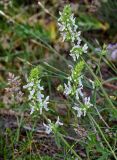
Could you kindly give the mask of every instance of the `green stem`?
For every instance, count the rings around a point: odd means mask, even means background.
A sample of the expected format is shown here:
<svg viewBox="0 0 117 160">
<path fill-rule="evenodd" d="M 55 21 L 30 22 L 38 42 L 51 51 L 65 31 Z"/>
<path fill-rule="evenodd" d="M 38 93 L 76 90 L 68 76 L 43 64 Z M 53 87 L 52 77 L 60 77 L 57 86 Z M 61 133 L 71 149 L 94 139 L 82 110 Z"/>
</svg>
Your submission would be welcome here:
<svg viewBox="0 0 117 160">
<path fill-rule="evenodd" d="M 72 149 L 68 143 L 64 138 L 62 135 L 62 133 L 61 135 L 58 131 L 57 133 L 58 135 L 64 143 L 71 151 L 78 159 L 78 160 L 82 160 L 82 158 Z M 47 119 L 46 115 L 43 115 L 44 119 L 48 122 L 48 117 Z M 56 132 L 56 131 L 55 130 L 55 132 Z"/>
<path fill-rule="evenodd" d="M 82 160 L 82 158 L 72 149 L 68 143 L 63 137 L 60 133 L 59 134 L 58 132 L 59 136 L 64 143 L 71 151 L 78 159 L 78 160 Z"/>
<path fill-rule="evenodd" d="M 97 77 L 94 73 L 90 66 L 86 63 L 84 59 L 81 57 L 81 58 L 84 62 L 91 73 L 92 75 L 95 79 L 96 80 L 98 81 L 101 89 L 105 97 L 112 108 L 116 111 L 116 109 L 112 102 L 111 101 L 104 89 L 101 83 Z"/>
<path fill-rule="evenodd" d="M 117 160 L 117 157 L 115 153 L 107 140 L 104 135 L 100 127 L 95 120 L 90 114 L 89 117 L 94 123 L 98 129 L 102 137 L 106 143 L 108 147 L 112 153 L 115 159 L 116 160 Z"/>
</svg>

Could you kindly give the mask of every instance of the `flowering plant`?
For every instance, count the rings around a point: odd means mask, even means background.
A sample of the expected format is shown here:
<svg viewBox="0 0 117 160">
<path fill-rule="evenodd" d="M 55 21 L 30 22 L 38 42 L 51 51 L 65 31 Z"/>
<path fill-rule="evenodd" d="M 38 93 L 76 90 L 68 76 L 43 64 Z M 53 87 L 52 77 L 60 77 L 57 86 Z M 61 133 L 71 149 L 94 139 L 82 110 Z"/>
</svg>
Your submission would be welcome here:
<svg viewBox="0 0 117 160">
<path fill-rule="evenodd" d="M 73 59 L 75 63 L 75 64 L 74 68 L 73 66 L 71 72 L 71 76 L 68 77 L 68 83 L 66 84 L 64 84 L 64 93 L 67 97 L 68 96 L 74 97 L 74 101 L 75 101 L 72 108 L 77 111 L 77 117 L 85 116 L 86 114 L 87 109 L 93 106 L 90 101 L 90 97 L 86 97 L 84 93 L 83 94 L 83 89 L 84 87 L 82 82 L 83 80 L 83 74 L 82 72 L 85 66 L 84 61 L 80 60 L 82 59 L 80 58 L 83 53 L 87 53 L 88 46 L 87 43 L 83 44 L 81 43 L 82 41 L 81 36 L 80 38 L 81 32 L 82 31 L 78 31 L 78 27 L 76 24 L 74 16 L 72 13 L 70 5 L 66 5 L 62 13 L 60 11 L 60 17 L 58 20 L 59 29 L 63 38 L 63 41 L 70 41 L 72 45 L 72 47 L 70 51 L 70 55 Z M 78 103 L 81 99 L 81 101 L 78 105 Z"/>
<path fill-rule="evenodd" d="M 22 87 L 29 93 L 26 99 L 22 90 L 21 80 L 19 76 L 9 73 L 8 84 L 4 93 L 4 103 L 8 106 L 12 104 L 13 107 L 24 111 L 24 107 L 28 105 L 31 116 L 26 113 L 26 117 L 31 118 L 32 123 L 23 120 L 24 114 L 15 114 L 15 112 L 10 112 L 10 114 L 17 116 L 17 123 L 18 129 L 14 137 L 12 139 L 11 135 L 6 137 L 9 140 L 14 139 L 10 146 L 17 150 L 14 144 L 14 140 L 18 141 L 22 139 L 20 135 L 21 127 L 31 132 L 31 134 L 25 134 L 29 137 L 25 140 L 23 135 L 23 141 L 20 145 L 25 144 L 26 150 L 22 147 L 25 152 L 30 150 L 31 155 L 30 158 L 32 158 L 32 152 L 33 154 L 32 145 L 36 150 L 36 148 L 32 140 L 32 133 L 37 132 L 39 136 L 39 147 L 43 136 L 48 142 L 47 138 L 53 139 L 53 134 L 57 145 L 63 149 L 62 156 L 60 155 L 58 159 L 74 159 L 77 157 L 78 160 L 85 159 L 97 159 L 97 155 L 103 155 L 98 159 L 108 159 L 112 158 L 112 154 L 117 160 L 115 153 L 116 140 L 108 138 L 108 134 L 111 130 L 115 131 L 115 125 L 111 128 L 111 126 L 117 117 L 116 107 L 114 106 L 116 98 L 116 94 L 108 93 L 109 90 L 103 88 L 104 86 L 116 89 L 115 85 L 110 85 L 109 83 L 116 80 L 116 77 L 109 77 L 106 81 L 106 77 L 103 77 L 101 68 L 103 60 L 104 68 L 108 62 L 109 72 L 111 68 L 115 74 L 116 72 L 116 66 L 112 64 L 106 59 L 107 51 L 108 49 L 108 56 L 112 54 L 111 58 L 112 60 L 116 59 L 117 49 L 117 45 L 113 44 L 108 46 L 106 45 L 98 48 L 92 47 L 94 55 L 86 62 L 86 57 L 89 57 L 88 45 L 84 41 L 81 35 L 81 32 L 71 9 L 70 5 L 66 5 L 60 15 L 58 22 L 59 29 L 64 43 L 64 41 L 70 44 L 70 51 L 69 56 L 73 62 L 70 68 L 70 74 L 67 74 L 59 69 L 49 64 L 39 60 L 39 62 L 45 66 L 44 70 L 41 66 L 34 67 L 26 80 L 27 84 Z M 46 49 L 46 54 L 50 50 L 57 55 L 68 64 L 68 61 L 62 56 L 43 39 L 44 37 L 39 37 L 38 30 L 33 31 L 31 25 L 30 27 L 21 24 L 16 26 L 28 37 L 32 39 L 27 43 L 35 43 L 32 45 L 40 45 Z M 61 97 L 57 95 L 56 100 L 54 99 L 53 90 L 51 83 L 54 80 L 50 77 L 54 77 L 58 80 L 53 82 L 63 82 L 57 88 L 60 93 Z M 13 153 L 13 160 L 20 152 L 23 157 L 22 148 L 16 142 L 21 149 L 21 153 L 20 151 Z M 6 63 L 8 55 L 8 63 L 10 58 L 6 51 L 5 57 L 1 57 Z M 10 42 L 11 48 L 9 54 L 13 50 L 14 52 L 14 47 L 12 47 L 14 40 Z M 47 87 L 43 86 L 47 79 L 47 85 L 48 87 L 47 92 L 45 91 Z M 18 58 L 18 59 L 29 64 L 27 60 L 23 61 L 22 58 Z M 1 14 L 9 20 L 9 16 Z M 70 158 L 64 157 L 70 153 Z M 59 50 L 58 44 L 57 44 L 55 49 Z M 35 126 L 39 121 L 39 128 Z M 5 114 L 10 115 L 7 110 Z M 51 24 L 53 31 L 53 21 Z M 47 75 L 43 71 L 48 71 Z M 5 113 L 0 111 L 0 115 Z M 97 119 L 99 116 L 99 121 L 97 124 Z M 92 71 L 94 67 L 96 72 Z M 110 119 L 106 122 L 107 117 Z M 19 63 L 17 63 L 18 69 L 19 67 Z M 6 145 L 4 150 L 6 153 Z M 24 47 L 20 49 L 25 49 L 25 44 Z M 3 148 L 0 153 L 3 153 Z M 26 53 L 28 51 L 26 46 Z M 60 126 L 62 129 L 58 130 Z M 94 151 L 96 156 L 94 158 Z M 49 11 L 45 11 L 49 14 Z M 38 29 L 38 25 L 37 27 L 34 29 Z M 50 61 L 50 58 L 46 59 Z M 59 77 L 61 81 L 58 81 Z M 0 102 L 0 108 L 2 105 Z M 25 121 L 27 125 L 24 125 Z M 45 134 L 51 134 L 48 136 Z M 90 75 L 91 79 L 88 78 Z M 11 158 L 11 153 L 9 157 Z M 45 152 L 45 144 L 44 147 Z M 19 49 L 19 42 L 18 47 Z"/>
<path fill-rule="evenodd" d="M 58 126 L 62 126 L 63 125 L 62 121 L 61 123 L 58 116 L 56 123 L 55 121 L 55 124 L 50 121 L 52 120 L 48 119 L 49 124 L 48 125 L 44 123 L 43 124 L 45 128 L 47 134 L 49 134 L 53 131 L 56 132 L 56 131 L 58 127 Z"/>
<path fill-rule="evenodd" d="M 45 109 L 47 112 L 49 109 L 48 110 L 49 96 L 45 97 L 45 95 L 43 93 L 44 88 L 41 84 L 41 80 L 39 76 L 40 72 L 40 68 L 39 67 L 35 67 L 37 68 L 32 69 L 28 80 L 28 84 L 22 87 L 25 89 L 28 89 L 29 93 L 28 100 L 30 101 L 29 105 L 30 103 L 31 110 L 30 114 L 31 114 L 35 111 L 38 111 L 39 109 L 40 113 L 41 114 L 42 114 L 42 110 Z"/>
</svg>

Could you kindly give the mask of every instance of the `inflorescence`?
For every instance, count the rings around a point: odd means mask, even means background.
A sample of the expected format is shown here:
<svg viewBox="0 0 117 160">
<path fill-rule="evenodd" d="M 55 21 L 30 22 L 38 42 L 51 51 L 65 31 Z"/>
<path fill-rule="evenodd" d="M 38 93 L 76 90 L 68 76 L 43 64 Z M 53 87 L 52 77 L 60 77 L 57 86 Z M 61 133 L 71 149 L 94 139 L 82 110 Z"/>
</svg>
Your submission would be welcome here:
<svg viewBox="0 0 117 160">
<path fill-rule="evenodd" d="M 30 103 L 29 102 L 31 109 L 30 115 L 31 113 L 32 115 L 34 111 L 38 111 L 39 109 L 40 113 L 41 114 L 42 114 L 42 110 L 45 109 L 46 111 L 50 110 L 48 108 L 49 99 L 49 96 L 45 97 L 44 93 L 43 95 L 44 88 L 41 84 L 40 73 L 40 69 L 41 68 L 37 67 L 33 69 L 32 69 L 28 80 L 28 84 L 23 87 L 24 89 L 28 89 L 29 93 L 28 99 Z"/>
<path fill-rule="evenodd" d="M 85 66 L 84 62 L 80 59 L 80 57 L 83 53 L 87 53 L 88 46 L 85 42 L 85 44 L 82 43 L 82 40 L 80 36 L 81 35 L 81 31 L 78 31 L 78 26 L 76 25 L 76 21 L 73 14 L 72 13 L 70 5 L 66 5 L 62 13 L 60 11 L 60 18 L 58 19 L 58 23 L 59 29 L 63 38 L 63 41 L 67 41 L 71 42 L 72 46 L 71 50 L 70 51 L 70 55 L 73 59 L 76 64 L 75 67 L 72 67 L 71 76 L 68 77 L 68 82 L 64 84 L 64 94 L 68 97 L 73 97 L 74 99 L 73 109 L 77 112 L 77 117 L 85 116 L 86 114 L 87 109 L 93 106 L 90 101 L 90 97 L 86 97 L 84 93 L 83 94 L 83 89 L 84 87 L 82 82 L 83 80 L 83 76 L 82 72 Z"/>
</svg>

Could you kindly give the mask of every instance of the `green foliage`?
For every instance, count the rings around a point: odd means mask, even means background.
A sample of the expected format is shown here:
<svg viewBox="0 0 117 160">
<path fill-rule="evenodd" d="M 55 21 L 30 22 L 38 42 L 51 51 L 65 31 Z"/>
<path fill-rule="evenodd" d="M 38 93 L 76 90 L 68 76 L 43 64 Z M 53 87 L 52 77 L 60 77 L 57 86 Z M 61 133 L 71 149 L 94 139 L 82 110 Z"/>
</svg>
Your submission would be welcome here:
<svg viewBox="0 0 117 160">
<path fill-rule="evenodd" d="M 72 33 L 74 29 L 74 21 L 76 19 L 73 19 L 72 15 L 73 17 L 70 5 L 66 5 L 64 8 L 62 14 L 60 11 L 60 18 L 57 20 L 61 23 L 62 23 L 61 27 L 61 31 L 63 34 L 67 34 L 66 35 L 65 39 L 68 41 L 70 41 L 72 38 Z"/>
<path fill-rule="evenodd" d="M 66 24 L 70 22 L 71 23 L 70 21 L 69 18 L 70 17 L 72 13 L 70 5 L 66 5 L 63 10 L 61 14 L 61 20 L 66 23 Z M 68 22 L 68 20 L 69 20 L 69 21 Z M 71 25 L 72 25 L 73 24 L 71 24 Z"/>
<path fill-rule="evenodd" d="M 43 156 L 42 158 L 41 156 L 41 160 L 55 160 L 51 157 L 47 156 Z"/>
<path fill-rule="evenodd" d="M 97 13 L 99 17 L 101 17 L 102 20 L 107 22 L 109 25 L 108 35 L 109 33 L 111 37 L 112 35 L 112 37 L 116 34 L 117 30 L 116 23 L 115 23 L 117 20 L 117 15 L 116 17 L 117 9 L 117 1 L 115 0 L 111 1 L 113 0 L 108 0 L 108 1 L 104 3 L 105 2 L 101 2 L 101 6 L 98 11 Z M 112 39 L 113 41 L 113 38 Z"/>
<path fill-rule="evenodd" d="M 49 33 L 44 29 L 43 28 L 41 25 L 36 25 L 33 27 L 28 24 L 19 24 L 21 25 L 16 25 L 16 28 L 15 29 L 17 34 L 23 38 L 26 39 L 30 38 L 34 38 L 38 40 L 45 41 L 49 42 L 50 38 L 49 37 Z"/>
<path fill-rule="evenodd" d="M 77 22 L 79 26 L 81 29 L 82 30 L 86 31 L 89 30 L 100 30 L 98 29 L 107 30 L 109 28 L 109 24 L 105 23 L 107 24 L 103 24 L 100 20 L 93 16 L 89 14 L 81 13 L 79 15 L 78 22 Z"/>
<path fill-rule="evenodd" d="M 40 66 L 38 66 L 36 67 L 32 69 L 31 69 L 29 77 L 29 81 L 35 81 L 39 80 L 42 75 L 42 67 Z"/>
<path fill-rule="evenodd" d="M 73 80 L 76 84 L 77 86 L 78 84 L 78 76 L 79 78 L 82 74 L 82 72 L 84 68 L 84 63 L 85 62 L 81 61 L 77 63 L 74 68 L 72 75 Z"/>
</svg>

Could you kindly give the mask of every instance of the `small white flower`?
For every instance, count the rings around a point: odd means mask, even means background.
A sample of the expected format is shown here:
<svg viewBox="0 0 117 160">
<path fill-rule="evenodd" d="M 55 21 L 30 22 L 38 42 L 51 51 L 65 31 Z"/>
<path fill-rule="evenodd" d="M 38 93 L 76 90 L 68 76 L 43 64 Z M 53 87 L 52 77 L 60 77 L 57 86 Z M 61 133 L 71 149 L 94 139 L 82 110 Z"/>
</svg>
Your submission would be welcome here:
<svg viewBox="0 0 117 160">
<path fill-rule="evenodd" d="M 79 87 L 76 91 L 76 99 L 79 100 L 79 94 L 82 98 L 84 95 L 82 91 L 83 87 Z"/>
<path fill-rule="evenodd" d="M 71 85 L 69 80 L 67 85 L 65 84 L 64 83 L 65 88 L 64 93 L 66 96 L 70 94 L 72 90 L 72 86 Z"/>
<path fill-rule="evenodd" d="M 35 112 L 34 106 L 30 104 L 31 108 L 31 110 L 30 114 L 33 114 L 34 110 Z"/>
<path fill-rule="evenodd" d="M 72 49 L 70 51 L 71 53 L 75 53 L 76 54 L 77 53 L 77 49 L 81 48 L 80 47 L 79 45 L 74 45 Z"/>
<path fill-rule="evenodd" d="M 70 55 L 73 59 L 75 61 L 79 59 L 79 54 L 70 54 Z"/>
<path fill-rule="evenodd" d="M 45 97 L 44 96 L 39 90 L 37 93 L 37 101 L 39 101 L 39 102 L 43 100 L 41 99 Z"/>
<path fill-rule="evenodd" d="M 61 122 L 60 123 L 59 115 L 55 124 L 58 126 L 60 125 L 60 126 L 64 124 Z"/>
<path fill-rule="evenodd" d="M 63 32 L 65 29 L 65 25 L 58 23 L 59 29 L 59 30 Z"/>
<path fill-rule="evenodd" d="M 24 89 L 34 86 L 34 84 L 35 83 L 32 82 L 28 83 L 28 84 L 23 86 Z"/>
<path fill-rule="evenodd" d="M 83 52 L 86 53 L 87 53 L 88 45 L 87 46 L 86 42 L 82 48 Z"/>
<path fill-rule="evenodd" d="M 62 14 L 62 12 L 59 11 L 59 12 L 60 17 Z M 61 17 L 58 19 L 58 22 L 60 18 L 61 20 Z"/>
<path fill-rule="evenodd" d="M 82 74 L 79 78 L 78 76 L 78 82 L 79 86 L 83 88 L 82 80 L 83 76 Z"/>
<path fill-rule="evenodd" d="M 87 109 L 85 108 L 78 107 L 80 106 L 77 104 L 75 104 L 73 108 L 73 109 L 77 111 L 77 117 L 81 118 L 79 117 L 84 116 L 86 116 L 86 113 Z"/>
<path fill-rule="evenodd" d="M 86 109 L 84 107 L 83 112 L 83 116 L 86 116 Z"/>
<path fill-rule="evenodd" d="M 72 43 L 74 43 L 75 39 L 74 33 L 70 34 L 72 35 L 71 38 Z"/>
<path fill-rule="evenodd" d="M 68 65 L 72 73 L 73 69 L 73 66 L 72 65 Z"/>
<path fill-rule="evenodd" d="M 75 21 L 74 14 L 71 14 L 70 19 L 72 23 L 73 27 L 75 25 Z"/>
<path fill-rule="evenodd" d="M 29 101 L 30 100 L 32 99 L 35 92 L 34 88 L 33 90 L 28 91 L 30 92 L 30 93 L 28 97 Z"/>
<path fill-rule="evenodd" d="M 48 124 L 48 125 L 44 123 L 43 124 L 45 128 L 45 132 L 48 134 L 50 134 L 52 132 L 52 128 L 51 124 Z"/>
<path fill-rule="evenodd" d="M 79 95 L 82 97 L 84 97 L 83 91 L 82 93 L 83 87 L 82 80 L 80 80 L 84 77 L 83 76 L 79 76 L 81 77 L 78 77 L 78 82 L 79 80 L 78 84 L 79 86 L 76 90 L 76 99 L 79 100 Z"/>
<path fill-rule="evenodd" d="M 76 90 L 76 100 L 79 100 L 79 92 L 80 91 Z"/>
<path fill-rule="evenodd" d="M 85 107 L 86 105 L 88 109 L 89 108 L 94 105 L 90 103 L 90 97 L 85 97 L 84 100 Z"/>
<path fill-rule="evenodd" d="M 74 45 L 72 49 L 70 51 L 71 54 L 70 55 L 73 59 L 74 61 L 78 60 L 79 56 L 78 49 L 81 47 L 78 45 Z"/>
<path fill-rule="evenodd" d="M 42 110 L 43 108 L 47 111 L 49 110 L 48 107 L 49 96 L 46 97 L 46 99 L 44 95 L 41 91 L 45 90 L 44 89 L 44 87 L 40 85 L 41 80 L 37 81 L 35 83 L 33 82 L 31 82 L 24 86 L 24 88 L 28 88 L 29 93 L 28 100 L 29 98 L 31 105 L 33 101 L 34 105 L 32 105 L 34 106 L 30 105 L 31 107 L 31 111 L 30 115 L 31 114 L 36 110 L 40 110 L 40 114 L 42 114 Z"/>
<path fill-rule="evenodd" d="M 46 111 L 50 110 L 48 108 L 49 99 L 49 96 L 47 96 L 43 103 L 43 106 Z"/>
<path fill-rule="evenodd" d="M 80 39 L 81 32 L 82 31 L 78 31 L 76 34 L 78 39 L 79 37 Z"/>
<path fill-rule="evenodd" d="M 77 111 L 77 117 L 81 117 L 83 114 L 82 109 L 77 105 L 79 104 L 75 104 L 73 108 L 73 109 Z"/>
<path fill-rule="evenodd" d="M 77 41 L 77 45 L 80 46 L 81 42 L 82 41 L 80 37 L 81 33 L 81 31 L 77 31 L 79 32 L 75 33 L 75 36 Z"/>
<path fill-rule="evenodd" d="M 44 90 L 43 86 L 40 85 L 41 80 L 40 79 L 37 86 L 40 91 Z"/>
<path fill-rule="evenodd" d="M 48 95 L 43 102 L 42 100 L 38 103 L 40 103 L 40 114 L 42 114 L 42 111 L 43 107 L 46 111 L 50 110 L 48 109 L 48 105 L 49 101 L 48 103 L 49 97 Z"/>
<path fill-rule="evenodd" d="M 63 40 L 62 41 L 64 42 L 66 38 L 66 33 L 64 33 L 66 32 L 62 33 Z"/>
<path fill-rule="evenodd" d="M 45 132 L 48 134 L 50 134 L 54 128 L 58 127 L 59 126 L 63 125 L 64 124 L 60 122 L 59 117 L 58 117 L 56 122 L 55 123 L 55 124 L 52 123 L 50 119 L 48 119 L 49 124 L 48 125 L 44 123 L 43 124 L 45 128 Z"/>
</svg>

